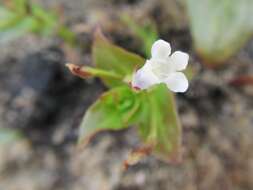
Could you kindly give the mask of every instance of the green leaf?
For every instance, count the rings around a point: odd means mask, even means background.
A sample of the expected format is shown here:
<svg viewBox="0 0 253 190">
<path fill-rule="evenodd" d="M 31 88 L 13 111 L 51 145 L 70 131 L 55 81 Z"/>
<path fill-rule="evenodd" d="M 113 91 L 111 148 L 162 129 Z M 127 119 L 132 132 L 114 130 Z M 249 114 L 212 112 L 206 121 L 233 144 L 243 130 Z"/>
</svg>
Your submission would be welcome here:
<svg viewBox="0 0 253 190">
<path fill-rule="evenodd" d="M 15 15 L 16 14 L 14 14 L 10 11 L 1 5 L 0 6 L 0 29 L 2 25 L 5 25 L 1 23 L 6 23 L 6 20 L 8 20 Z"/>
<path fill-rule="evenodd" d="M 154 42 L 159 38 L 156 26 L 150 19 L 149 22 L 146 22 L 145 25 L 141 25 L 137 23 L 128 15 L 123 15 L 121 18 L 122 20 L 131 30 L 142 42 L 143 46 L 143 53 L 148 57 L 152 56 L 151 55 L 151 48 Z"/>
<path fill-rule="evenodd" d="M 30 31 L 34 26 L 36 22 L 32 17 L 28 17 L 20 18 L 17 17 L 9 21 L 9 23 L 5 22 L 7 23 L 1 27 L 0 28 L 0 40 L 1 42 L 5 42 L 10 40 L 21 36 Z"/>
<path fill-rule="evenodd" d="M 181 152 L 180 153 L 181 143 L 181 126 L 178 119 L 177 110 L 173 94 L 169 91 L 165 85 L 161 84 L 156 86 L 143 94 L 142 100 L 142 119 L 140 120 L 139 133 L 146 147 L 148 146 L 153 147 L 153 153 L 162 160 L 174 162 L 180 160 Z"/>
<path fill-rule="evenodd" d="M 65 26 L 60 23 L 60 18 L 53 11 L 49 11 L 44 9 L 38 5 L 34 4 L 27 0 L 12 0 L 7 3 L 0 6 L 0 38 L 2 43 L 11 39 L 19 37 L 29 32 L 41 35 L 48 36 L 55 34 L 61 38 L 67 43 L 75 47 L 77 40 L 76 42 L 76 37 L 74 33 Z"/>
<path fill-rule="evenodd" d="M 82 146 L 88 143 L 91 137 L 93 137 L 97 132 L 105 130 L 118 130 L 126 128 L 131 124 L 133 124 L 138 118 L 138 114 L 137 114 L 140 104 L 139 100 L 134 92 L 127 86 L 120 86 L 122 87 L 115 88 L 105 93 L 89 108 L 84 117 L 80 127 L 79 140 L 79 145 Z"/>
<path fill-rule="evenodd" d="M 19 14 L 26 14 L 27 10 L 29 6 L 29 1 L 27 0 L 12 0 L 12 4 L 11 4 L 14 11 Z"/>
<path fill-rule="evenodd" d="M 119 75 L 124 79 L 131 75 L 137 68 L 142 66 L 144 64 L 145 60 L 139 56 L 133 53 L 131 53 L 113 44 L 106 39 L 101 32 L 97 30 L 95 33 L 95 37 L 93 47 L 92 53 L 93 61 L 98 69 L 100 69 L 115 73 Z M 121 80 L 103 80 L 108 87 L 113 87 L 118 86 L 123 84 L 125 83 Z"/>
<path fill-rule="evenodd" d="M 253 31 L 252 13 L 253 7 L 253 1 L 251 0 L 187 0 L 188 13 L 190 18 L 191 28 L 196 48 L 201 57 L 208 63 L 215 64 L 223 62 L 241 48 L 245 43 L 251 36 Z"/>
<path fill-rule="evenodd" d="M 54 33 L 56 28 L 58 24 L 58 20 L 59 20 L 56 15 L 52 12 L 47 11 L 42 8 L 41 7 L 36 5 L 32 5 L 31 8 L 31 13 L 34 18 L 36 18 L 37 23 L 37 27 L 33 30 L 33 32 L 38 33 L 44 35 L 50 35 Z"/>
</svg>

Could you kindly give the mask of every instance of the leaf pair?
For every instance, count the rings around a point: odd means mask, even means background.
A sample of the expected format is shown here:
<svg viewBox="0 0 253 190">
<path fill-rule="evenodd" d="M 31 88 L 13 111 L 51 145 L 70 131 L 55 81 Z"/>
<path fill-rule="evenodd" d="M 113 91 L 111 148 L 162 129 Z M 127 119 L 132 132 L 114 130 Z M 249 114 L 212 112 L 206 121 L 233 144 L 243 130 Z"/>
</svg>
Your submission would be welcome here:
<svg viewBox="0 0 253 190">
<path fill-rule="evenodd" d="M 177 117 L 177 113 L 173 94 L 170 93 L 164 85 L 158 85 L 146 91 L 137 91 L 132 89 L 128 84 L 135 69 L 143 65 L 145 60 L 138 56 L 112 44 L 104 37 L 100 31 L 96 31 L 94 42 L 92 55 L 96 68 L 86 67 L 81 67 L 71 64 L 68 66 L 73 73 L 83 78 L 92 77 L 90 76 L 100 77 L 107 86 L 112 89 L 105 93 L 87 110 L 80 127 L 79 142 L 80 146 L 86 145 L 89 141 L 97 132 L 105 130 L 120 130 L 132 126 L 137 127 L 138 133 L 143 142 L 141 146 L 129 156 L 125 163 L 126 166 L 135 163 L 144 156 L 152 152 L 160 158 L 167 161 L 176 161 L 180 156 L 181 134 L 181 127 Z"/>
</svg>

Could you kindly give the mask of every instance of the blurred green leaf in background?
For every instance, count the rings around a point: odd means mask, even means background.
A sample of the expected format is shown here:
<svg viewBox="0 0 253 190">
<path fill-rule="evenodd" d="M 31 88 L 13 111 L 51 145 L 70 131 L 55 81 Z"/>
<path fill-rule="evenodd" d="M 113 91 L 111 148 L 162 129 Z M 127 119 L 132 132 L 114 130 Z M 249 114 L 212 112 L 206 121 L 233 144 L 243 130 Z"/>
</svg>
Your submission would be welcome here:
<svg viewBox="0 0 253 190">
<path fill-rule="evenodd" d="M 194 39 L 196 49 L 200 56 L 203 58 L 204 62 L 212 66 L 216 65 L 220 63 L 224 62 L 244 45 L 251 36 L 253 32 L 253 24 L 252 20 L 253 6 L 253 0 L 186 0 L 190 22 L 191 31 Z"/>
<path fill-rule="evenodd" d="M 4 1 L 0 3 L 0 42 L 5 42 L 14 39 L 23 35 L 29 32 L 44 36 L 50 36 L 55 34 L 61 38 L 67 43 L 73 45 L 76 39 L 74 33 L 72 32 L 65 26 L 61 23 L 59 18 L 55 12 L 46 10 L 39 6 L 30 2 L 29 0 L 11 0 L 9 1 Z"/>
</svg>

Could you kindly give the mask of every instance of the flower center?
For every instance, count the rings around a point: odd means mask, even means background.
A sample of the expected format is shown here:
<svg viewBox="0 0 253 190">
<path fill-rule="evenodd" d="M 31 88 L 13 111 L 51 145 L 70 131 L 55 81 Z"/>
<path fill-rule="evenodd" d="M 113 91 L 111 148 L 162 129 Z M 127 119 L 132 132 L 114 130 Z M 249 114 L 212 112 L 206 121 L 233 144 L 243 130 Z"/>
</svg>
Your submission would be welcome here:
<svg viewBox="0 0 253 190">
<path fill-rule="evenodd" d="M 171 73 L 171 70 L 169 66 L 169 63 L 165 61 L 161 60 L 154 60 L 154 62 L 153 60 L 151 64 L 152 66 L 152 70 L 155 75 L 161 80 L 165 79 L 166 77 L 167 79 L 168 74 Z"/>
</svg>

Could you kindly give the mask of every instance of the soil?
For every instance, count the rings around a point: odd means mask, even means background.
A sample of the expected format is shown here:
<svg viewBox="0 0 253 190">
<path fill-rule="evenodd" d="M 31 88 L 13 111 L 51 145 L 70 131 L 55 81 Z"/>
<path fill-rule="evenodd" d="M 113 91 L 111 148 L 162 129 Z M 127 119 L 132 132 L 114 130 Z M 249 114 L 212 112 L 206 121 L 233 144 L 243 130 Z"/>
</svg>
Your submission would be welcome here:
<svg viewBox="0 0 253 190">
<path fill-rule="evenodd" d="M 253 90 L 250 86 L 243 87 L 233 86 L 228 82 L 240 75 L 253 73 L 253 40 L 232 58 L 228 60 L 228 64 L 216 70 L 206 68 L 202 65 L 194 52 L 186 15 L 180 1 L 132 0 L 110 0 L 106 1 L 78 0 L 73 1 L 63 0 L 35 0 L 44 6 L 51 8 L 61 5 L 67 22 L 72 29 L 78 31 L 83 49 L 77 53 L 79 64 L 91 64 L 90 52 L 92 35 L 92 29 L 99 22 L 104 31 L 111 40 L 125 48 L 140 54 L 140 41 L 133 36 L 119 21 L 118 16 L 124 12 L 132 15 L 142 23 L 147 18 L 155 20 L 161 37 L 170 41 L 173 48 L 190 52 L 191 58 L 190 63 L 198 73 L 190 83 L 190 87 L 187 93 L 177 95 L 177 102 L 183 129 L 183 162 L 177 165 L 170 165 L 162 162 L 151 156 L 125 171 L 122 170 L 122 163 L 131 149 L 139 143 L 134 127 L 120 132 L 100 132 L 82 152 L 76 150 L 76 141 L 78 133 L 78 126 L 86 110 L 106 88 L 98 79 L 94 79 L 85 81 L 70 74 L 64 65 L 70 58 L 57 38 L 44 39 L 30 34 L 5 44 L 1 44 L 0 66 L 0 128 L 15 130 L 22 135 L 7 143 L 0 143 L 0 190 L 131 190 L 233 190 L 248 190 L 253 189 Z"/>
</svg>

